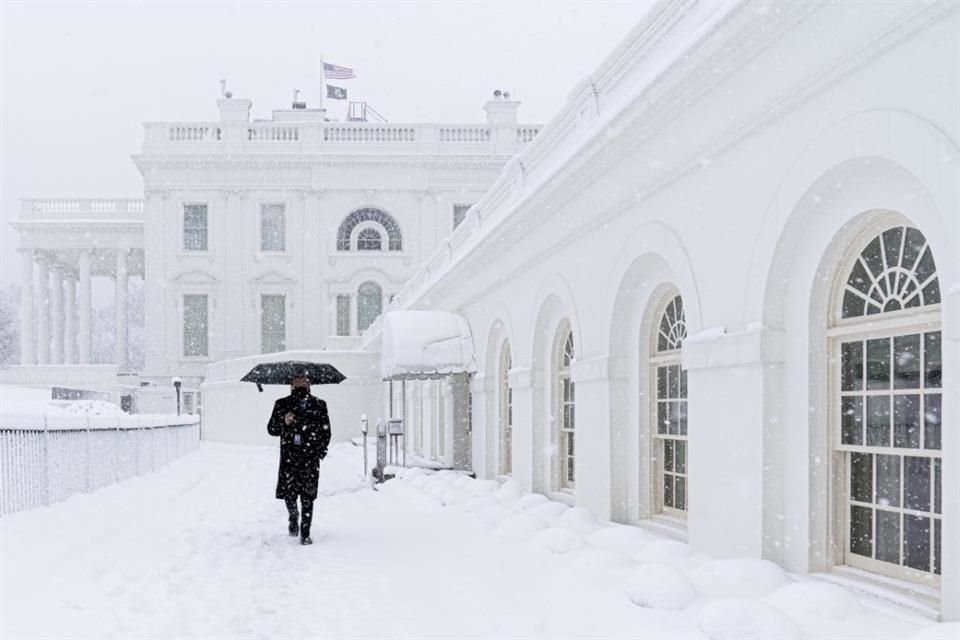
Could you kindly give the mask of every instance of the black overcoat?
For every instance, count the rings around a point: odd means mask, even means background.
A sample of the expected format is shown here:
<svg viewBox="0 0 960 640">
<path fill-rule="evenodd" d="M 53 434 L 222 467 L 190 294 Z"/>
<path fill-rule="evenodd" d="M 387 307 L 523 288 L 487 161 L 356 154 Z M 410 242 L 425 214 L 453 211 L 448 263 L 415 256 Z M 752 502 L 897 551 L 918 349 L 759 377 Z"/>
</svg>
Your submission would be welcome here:
<svg viewBox="0 0 960 640">
<path fill-rule="evenodd" d="M 315 500 L 317 495 L 320 460 L 326 456 L 331 438 L 330 423 L 325 402 L 311 395 L 301 398 L 291 395 L 276 401 L 267 429 L 270 436 L 280 436 L 280 459 L 276 495 L 278 499 L 300 495 Z M 289 425 L 285 424 L 284 415 L 289 412 L 294 414 L 294 421 Z"/>
</svg>

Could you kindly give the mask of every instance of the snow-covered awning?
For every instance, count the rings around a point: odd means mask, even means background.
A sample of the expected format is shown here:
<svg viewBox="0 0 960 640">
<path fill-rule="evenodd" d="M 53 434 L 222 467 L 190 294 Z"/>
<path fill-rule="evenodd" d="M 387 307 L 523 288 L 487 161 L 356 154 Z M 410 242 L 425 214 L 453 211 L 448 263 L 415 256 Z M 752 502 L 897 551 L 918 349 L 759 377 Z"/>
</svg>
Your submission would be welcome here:
<svg viewBox="0 0 960 640">
<path fill-rule="evenodd" d="M 424 379 L 439 378 L 454 374 L 476 372 L 476 366 L 470 329 L 466 320 L 461 316 L 450 312 L 400 310 L 387 312 L 383 318 L 381 364 L 383 380 Z"/>
</svg>

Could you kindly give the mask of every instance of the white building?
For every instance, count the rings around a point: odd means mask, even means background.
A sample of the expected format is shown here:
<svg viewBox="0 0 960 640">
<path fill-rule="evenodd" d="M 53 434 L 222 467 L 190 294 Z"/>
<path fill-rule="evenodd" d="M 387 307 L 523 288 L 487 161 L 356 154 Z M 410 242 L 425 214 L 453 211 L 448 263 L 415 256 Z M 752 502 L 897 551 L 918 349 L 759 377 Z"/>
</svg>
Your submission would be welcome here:
<svg viewBox="0 0 960 640">
<path fill-rule="evenodd" d="M 227 101 L 222 124 L 149 127 L 144 153 L 137 158 L 147 185 L 147 218 L 165 229 L 145 250 L 146 273 L 164 273 L 166 287 L 153 287 L 151 334 L 164 336 L 148 359 L 148 375 L 201 371 L 181 343 L 183 333 L 206 325 L 208 359 L 256 353 L 261 296 L 282 294 L 289 319 L 284 348 L 352 346 L 324 338 L 337 323 L 338 295 L 354 294 L 367 279 L 376 281 L 394 313 L 425 309 L 457 315 L 460 343 L 473 344 L 473 356 L 432 371 L 375 366 L 378 359 L 395 364 L 391 313 L 371 323 L 349 354 L 326 353 L 352 362 L 349 413 L 406 417 L 410 456 L 517 481 L 528 489 L 589 508 L 602 518 L 658 529 L 717 557 L 765 557 L 799 573 L 814 572 L 895 598 L 943 619 L 960 620 L 960 176 L 960 5 L 954 2 L 850 3 L 727 3 L 669 0 L 659 3 L 592 74 L 577 85 L 559 115 L 523 150 L 515 145 L 524 128 L 507 128 L 514 155 L 483 194 L 480 179 L 416 200 L 430 180 L 394 182 L 396 205 L 360 180 L 352 192 L 316 194 L 346 158 L 306 161 L 251 150 L 238 165 L 223 166 L 203 149 L 309 146 L 333 125 L 246 124 L 246 106 Z M 336 249 L 334 229 L 358 208 L 403 209 L 436 219 L 413 260 L 375 278 L 349 269 L 364 228 L 351 230 L 348 252 Z M 216 438 L 254 441 L 263 430 L 263 411 L 237 392 L 239 375 L 256 357 L 210 365 L 204 387 L 206 423 L 230 424 Z M 313 224 L 287 238 L 325 237 L 317 254 L 299 247 L 300 271 L 254 244 L 273 204 L 282 204 L 291 224 Z M 207 234 L 206 250 L 192 255 L 180 223 L 200 219 L 193 205 L 206 205 L 206 225 L 186 225 Z M 457 202 L 475 203 L 460 226 L 443 225 Z M 204 295 L 207 325 L 180 319 Z M 300 273 L 320 274 L 318 296 L 310 296 Z M 224 211 L 242 211 L 236 226 L 225 226 Z M 351 334 L 362 312 L 350 305 Z"/>
<path fill-rule="evenodd" d="M 960 5 L 953 3 L 743 3 L 663 2 L 577 87 L 561 113 L 515 158 L 449 239 L 449 249 L 433 255 L 396 296 L 391 308 L 445 310 L 465 317 L 474 345 L 476 371 L 472 379 L 471 468 L 484 477 L 510 476 L 527 488 L 589 508 L 599 516 L 670 533 L 717 557 L 747 556 L 771 558 L 794 572 L 816 572 L 900 596 L 947 619 L 960 619 L 960 95 Z M 394 413 L 406 415 L 413 454 L 456 465 L 459 425 L 445 408 L 456 392 L 441 380 L 394 384 Z M 365 334 L 365 349 L 381 350 L 379 322 Z"/>
</svg>

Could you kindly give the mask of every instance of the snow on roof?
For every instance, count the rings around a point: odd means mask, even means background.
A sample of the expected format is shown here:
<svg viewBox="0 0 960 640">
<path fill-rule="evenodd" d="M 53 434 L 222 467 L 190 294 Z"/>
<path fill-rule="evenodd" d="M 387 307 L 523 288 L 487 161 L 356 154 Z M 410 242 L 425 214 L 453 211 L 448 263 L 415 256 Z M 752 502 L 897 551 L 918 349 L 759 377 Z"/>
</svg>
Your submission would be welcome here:
<svg viewBox="0 0 960 640">
<path fill-rule="evenodd" d="M 457 373 L 468 373 L 476 371 L 476 363 L 473 351 L 471 332 L 467 321 L 460 315 L 442 311 L 423 311 L 398 310 L 388 312 L 383 318 L 381 364 L 383 379 L 413 379 L 436 378 Z"/>
</svg>

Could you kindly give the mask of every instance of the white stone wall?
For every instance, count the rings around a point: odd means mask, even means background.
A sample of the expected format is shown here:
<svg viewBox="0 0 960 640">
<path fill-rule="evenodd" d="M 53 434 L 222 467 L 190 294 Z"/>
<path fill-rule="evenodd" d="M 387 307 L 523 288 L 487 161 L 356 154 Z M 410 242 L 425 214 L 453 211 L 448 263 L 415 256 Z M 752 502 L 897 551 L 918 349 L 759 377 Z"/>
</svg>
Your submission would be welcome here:
<svg viewBox="0 0 960 640">
<path fill-rule="evenodd" d="M 496 363 L 505 338 L 513 355 L 513 477 L 529 489 L 550 491 L 556 398 L 551 369 L 553 340 L 562 322 L 572 325 L 576 356 L 577 501 L 605 518 L 648 525 L 652 523 L 650 368 L 653 309 L 673 289 L 683 297 L 688 333 L 682 356 L 689 378 L 689 512 L 680 532 L 695 548 L 719 556 L 764 556 L 800 572 L 831 569 L 837 558 L 831 537 L 837 487 L 831 476 L 829 381 L 825 330 L 837 281 L 846 279 L 845 261 L 876 233 L 898 223 L 921 229 L 935 253 L 943 299 L 938 311 L 944 337 L 943 480 L 943 570 L 938 603 L 944 618 L 960 618 L 960 297 L 960 43 L 960 15 L 955 4 L 778 5 L 776 13 L 750 3 L 735 8 L 704 4 L 657 29 L 641 24 L 588 81 L 533 145 L 517 157 L 478 206 L 470 231 L 453 235 L 454 251 L 427 258 L 431 271 L 419 271 L 401 294 L 397 306 L 458 311 L 469 320 L 481 369 L 474 381 L 474 469 L 483 476 L 496 475 L 498 444 Z M 656 18 L 671 17 L 674 6 L 665 2 Z"/>
</svg>

